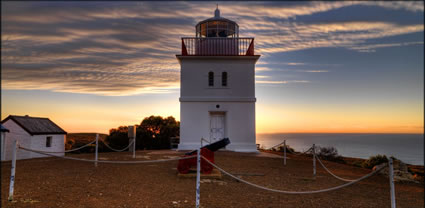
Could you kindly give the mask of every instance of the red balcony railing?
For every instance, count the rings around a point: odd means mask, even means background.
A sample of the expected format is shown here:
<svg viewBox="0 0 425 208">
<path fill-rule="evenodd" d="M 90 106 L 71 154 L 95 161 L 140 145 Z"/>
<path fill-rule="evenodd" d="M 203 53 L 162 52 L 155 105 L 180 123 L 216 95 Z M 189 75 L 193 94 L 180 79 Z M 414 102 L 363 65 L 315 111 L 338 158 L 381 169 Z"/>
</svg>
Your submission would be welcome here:
<svg viewBox="0 0 425 208">
<path fill-rule="evenodd" d="M 186 56 L 254 56 L 254 38 L 198 38 L 192 37 L 190 38 L 182 38 L 182 51 L 181 55 Z"/>
</svg>

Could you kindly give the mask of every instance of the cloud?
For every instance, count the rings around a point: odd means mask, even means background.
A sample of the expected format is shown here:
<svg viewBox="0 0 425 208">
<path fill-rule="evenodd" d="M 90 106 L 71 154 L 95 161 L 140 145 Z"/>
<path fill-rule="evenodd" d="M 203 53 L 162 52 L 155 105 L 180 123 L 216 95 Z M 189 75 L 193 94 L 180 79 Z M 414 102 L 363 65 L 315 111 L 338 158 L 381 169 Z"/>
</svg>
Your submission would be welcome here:
<svg viewBox="0 0 425 208">
<path fill-rule="evenodd" d="M 295 71 L 300 72 L 315 73 L 326 73 L 330 71 L 327 70 L 297 70 Z"/>
<path fill-rule="evenodd" d="M 310 83 L 310 81 L 304 80 L 292 80 L 278 81 L 262 80 L 256 80 L 255 84 L 282 84 L 299 83 Z"/>
<path fill-rule="evenodd" d="M 374 49 L 378 48 L 395 47 L 401 46 L 418 45 L 422 45 L 425 43 L 422 41 L 416 41 L 418 42 L 414 42 L 396 43 L 391 43 L 373 44 L 368 44 L 357 46 L 355 46 L 351 47 L 351 48 L 360 52 L 373 52 L 377 51 Z"/>
<path fill-rule="evenodd" d="M 298 24 L 294 23 L 290 28 L 282 26 L 280 28 L 282 35 L 271 36 L 270 34 L 261 34 L 256 36 L 256 42 L 259 53 L 275 53 L 302 50 L 314 48 L 333 47 L 340 47 L 360 51 L 357 47 L 365 44 L 367 40 L 370 40 L 418 32 L 423 32 L 424 28 L 424 24 L 408 25 L 401 25 L 385 22 L 343 22 L 341 23 L 304 24 Z M 407 44 L 403 44 L 399 46 L 404 46 Z"/>
<path fill-rule="evenodd" d="M 286 65 L 294 66 L 303 65 L 307 65 L 304 63 L 296 63 L 290 62 L 292 63 L 286 63 Z"/>
<path fill-rule="evenodd" d="M 2 89 L 45 89 L 57 91 L 106 95 L 129 95 L 141 93 L 163 93 L 175 91 L 179 85 L 179 65 L 174 55 L 180 53 L 180 36 L 194 36 L 194 27 L 197 22 L 213 16 L 214 4 L 202 2 L 133 2 L 2 2 L 2 58 Z M 373 52 L 376 48 L 391 47 L 401 47 L 411 45 L 424 44 L 420 41 L 368 44 L 369 40 L 419 32 L 423 32 L 423 24 L 400 24 L 380 21 L 298 22 L 297 18 L 323 13 L 345 7 L 357 5 L 407 11 L 412 13 L 423 12 L 423 2 L 341 2 L 224 2 L 220 7 L 222 15 L 239 23 L 242 36 L 255 36 L 256 52 L 264 56 L 257 64 L 256 71 L 273 71 L 278 69 L 270 65 L 270 59 L 277 53 L 327 47 L 339 47 L 361 52 Z M 301 78 L 300 80 L 284 81 L 256 81 L 261 84 L 308 83 Z M 308 65 L 308 63 L 286 62 L 288 66 Z M 306 70 L 302 72 L 327 72 L 327 70 Z"/>
</svg>

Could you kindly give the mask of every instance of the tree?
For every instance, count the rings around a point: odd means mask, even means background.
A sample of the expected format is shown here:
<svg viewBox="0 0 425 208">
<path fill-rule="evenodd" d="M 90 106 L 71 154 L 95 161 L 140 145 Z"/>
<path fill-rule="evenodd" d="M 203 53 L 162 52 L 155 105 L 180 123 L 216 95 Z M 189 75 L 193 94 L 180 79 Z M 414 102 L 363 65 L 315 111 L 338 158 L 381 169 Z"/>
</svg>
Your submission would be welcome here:
<svg viewBox="0 0 425 208">
<path fill-rule="evenodd" d="M 176 121 L 174 117 L 170 116 L 166 118 L 159 116 L 151 116 L 143 119 L 141 123 L 137 128 L 137 134 L 136 147 L 139 149 L 170 149 L 170 138 L 173 137 L 179 136 L 179 130 L 180 122 Z"/>
<path fill-rule="evenodd" d="M 179 130 L 180 122 L 176 121 L 174 117 L 171 116 L 164 118 L 160 116 L 153 116 L 144 118 L 142 122 L 136 128 L 136 149 L 170 149 L 170 138 L 179 136 Z M 126 147 L 128 144 L 128 127 L 124 126 L 121 126 L 116 129 L 110 129 L 110 133 L 107 138 L 107 142 L 114 148 L 120 149 Z"/>
<path fill-rule="evenodd" d="M 107 136 L 106 141 L 112 148 L 121 149 L 126 147 L 127 146 L 128 146 L 129 139 L 128 138 L 128 127 L 126 126 L 120 126 L 116 129 L 113 128 L 109 130 L 109 136 Z"/>
</svg>

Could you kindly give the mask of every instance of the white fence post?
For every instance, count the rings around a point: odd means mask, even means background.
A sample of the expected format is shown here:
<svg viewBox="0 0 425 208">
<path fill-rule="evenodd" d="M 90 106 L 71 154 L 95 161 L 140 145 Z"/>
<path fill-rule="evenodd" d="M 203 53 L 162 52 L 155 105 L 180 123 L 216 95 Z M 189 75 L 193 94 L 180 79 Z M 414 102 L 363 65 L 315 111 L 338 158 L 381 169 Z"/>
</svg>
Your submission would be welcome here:
<svg viewBox="0 0 425 208">
<path fill-rule="evenodd" d="M 312 148 L 313 156 L 313 175 L 315 178 L 316 174 L 316 157 L 315 159 L 316 155 L 315 150 L 315 145 L 314 143 Z"/>
<path fill-rule="evenodd" d="M 286 144 L 286 140 L 284 140 L 284 164 L 286 167 L 286 148 L 287 148 Z"/>
<path fill-rule="evenodd" d="M 135 153 L 136 149 L 136 131 L 134 131 L 133 144 L 133 158 L 135 158 L 135 155 L 136 151 Z"/>
<path fill-rule="evenodd" d="M 395 191 L 394 182 L 393 165 L 393 159 L 390 157 L 388 162 L 389 166 L 389 174 L 390 186 L 391 202 L 391 208 L 396 208 Z"/>
<path fill-rule="evenodd" d="M 17 144 L 18 140 L 15 140 L 14 143 L 12 156 L 11 171 L 10 183 L 9 192 L 9 196 L 8 200 L 11 201 L 13 200 L 14 187 L 15 175 L 16 162 Z"/>
<path fill-rule="evenodd" d="M 196 208 L 199 208 L 200 206 L 200 161 L 201 163 L 200 153 L 201 149 L 199 148 L 197 151 L 197 169 L 196 186 Z"/>
<path fill-rule="evenodd" d="M 97 164 L 98 158 L 98 142 L 99 134 L 96 134 L 96 140 L 95 155 L 95 167 L 97 167 L 98 163 Z"/>
</svg>

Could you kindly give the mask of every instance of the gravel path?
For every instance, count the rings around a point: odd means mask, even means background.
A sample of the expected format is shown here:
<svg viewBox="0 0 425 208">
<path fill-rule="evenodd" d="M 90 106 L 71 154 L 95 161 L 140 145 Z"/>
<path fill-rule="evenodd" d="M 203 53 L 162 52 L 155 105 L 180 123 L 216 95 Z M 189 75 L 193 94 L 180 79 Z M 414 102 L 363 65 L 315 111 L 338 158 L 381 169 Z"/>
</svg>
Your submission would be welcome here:
<svg viewBox="0 0 425 208">
<path fill-rule="evenodd" d="M 41 159 L 21 160 L 17 161 L 14 202 L 8 202 L 7 197 L 9 185 L 10 169 L 10 162 L 1 162 L 1 207 L 38 207 L 49 208 L 64 207 L 68 208 L 83 207 L 153 207 L 195 207 L 195 178 L 177 178 L 177 161 L 151 164 L 99 164 L 97 168 L 91 163 L 51 158 L 39 158 Z M 390 207 L 389 179 L 381 175 L 376 175 L 357 184 L 338 190 L 326 193 L 306 195 L 288 195 L 268 192 L 243 184 L 225 176 L 220 180 L 212 179 L 203 179 L 201 185 L 201 204 L 203 208 L 243 207 L 252 208 L 277 207 Z M 312 163 L 311 158 L 288 154 L 287 166 L 283 166 L 282 158 L 264 157 L 251 153 L 239 153 L 220 151 L 215 154 L 216 164 L 232 173 L 237 173 L 244 179 L 257 184 L 280 190 L 301 191 L 316 190 L 340 185 L 344 183 L 335 179 L 318 166 L 316 179 L 312 178 Z M 424 191 L 423 184 L 407 183 L 396 183 L 396 189 L 397 207 L 424 207 Z M 324 161 L 325 165 L 337 175 L 346 178 L 354 179 L 366 174 L 371 170 Z M 166 151 L 137 151 L 137 160 L 173 158 L 181 153 Z M 98 156 L 103 159 L 114 160 L 133 160 L 128 152 L 120 153 L 102 153 Z M 95 158 L 93 154 L 84 154 L 80 155 L 71 154 L 67 156 L 91 159 Z"/>
</svg>

